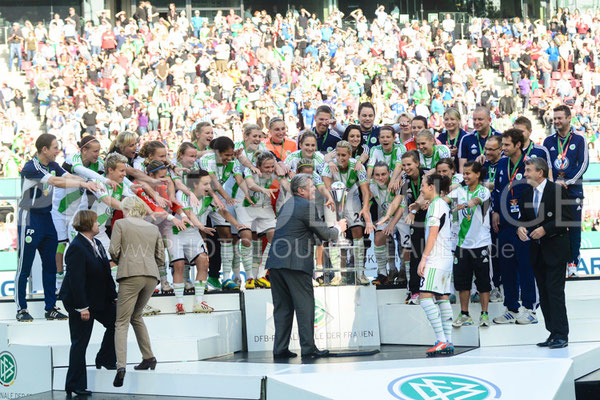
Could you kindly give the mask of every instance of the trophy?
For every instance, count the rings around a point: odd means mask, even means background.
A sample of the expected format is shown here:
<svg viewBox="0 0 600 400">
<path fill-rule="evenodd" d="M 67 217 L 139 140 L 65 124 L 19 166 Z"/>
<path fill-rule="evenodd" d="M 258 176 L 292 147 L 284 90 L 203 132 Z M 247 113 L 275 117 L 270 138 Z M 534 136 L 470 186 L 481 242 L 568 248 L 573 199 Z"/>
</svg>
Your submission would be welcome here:
<svg viewBox="0 0 600 400">
<path fill-rule="evenodd" d="M 335 206 L 336 217 L 338 221 L 343 219 L 344 214 L 344 210 L 347 197 L 347 189 L 345 184 L 341 182 L 334 182 L 331 186 L 331 191 L 333 199 Z M 352 245 L 350 241 L 345 238 L 345 232 L 340 232 L 337 240 L 335 244 L 338 247 L 349 247 Z"/>
</svg>

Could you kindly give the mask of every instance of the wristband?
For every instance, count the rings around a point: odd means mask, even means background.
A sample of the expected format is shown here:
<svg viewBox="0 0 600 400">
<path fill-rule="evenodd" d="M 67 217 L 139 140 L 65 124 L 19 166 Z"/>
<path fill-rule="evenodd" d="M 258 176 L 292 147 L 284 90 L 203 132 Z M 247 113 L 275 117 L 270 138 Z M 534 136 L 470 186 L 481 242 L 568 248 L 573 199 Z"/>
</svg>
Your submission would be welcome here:
<svg viewBox="0 0 600 400">
<path fill-rule="evenodd" d="M 418 210 L 412 210 L 410 211 L 411 213 L 416 215 L 417 211 Z"/>
<path fill-rule="evenodd" d="M 170 213 L 167 217 L 167 220 L 171 222 L 176 218 L 172 215 Z"/>
</svg>

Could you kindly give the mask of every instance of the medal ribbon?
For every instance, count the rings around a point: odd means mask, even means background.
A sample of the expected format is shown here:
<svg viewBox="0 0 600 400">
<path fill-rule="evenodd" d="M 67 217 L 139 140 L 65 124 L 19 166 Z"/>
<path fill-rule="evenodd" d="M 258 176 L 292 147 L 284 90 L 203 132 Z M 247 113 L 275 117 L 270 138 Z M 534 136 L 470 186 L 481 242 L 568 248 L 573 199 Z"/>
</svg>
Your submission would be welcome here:
<svg viewBox="0 0 600 400">
<path fill-rule="evenodd" d="M 563 169 L 564 163 L 565 158 L 566 160 L 566 154 L 568 150 L 569 144 L 571 140 L 573 135 L 572 136 L 571 131 L 570 130 L 567 136 L 563 141 L 560 137 L 557 132 L 557 136 L 558 154 L 559 152 L 558 158 L 560 161 L 560 169 Z M 565 144 L 566 141 L 566 146 Z"/>
<path fill-rule="evenodd" d="M 512 183 L 517 173 L 519 164 L 523 158 L 524 154 L 522 154 L 517 162 L 513 168 L 512 173 L 510 170 L 510 157 L 508 160 L 507 166 L 507 170 L 509 177 L 509 186 L 511 194 L 511 196 L 515 195 L 513 194 Z"/>
<path fill-rule="evenodd" d="M 418 191 L 417 189 L 416 191 L 412 178 L 410 178 L 411 186 L 413 194 L 414 200 L 415 202 L 417 198 L 418 198 L 420 190 L 421 182 L 421 175 L 419 174 L 417 186 Z"/>
</svg>

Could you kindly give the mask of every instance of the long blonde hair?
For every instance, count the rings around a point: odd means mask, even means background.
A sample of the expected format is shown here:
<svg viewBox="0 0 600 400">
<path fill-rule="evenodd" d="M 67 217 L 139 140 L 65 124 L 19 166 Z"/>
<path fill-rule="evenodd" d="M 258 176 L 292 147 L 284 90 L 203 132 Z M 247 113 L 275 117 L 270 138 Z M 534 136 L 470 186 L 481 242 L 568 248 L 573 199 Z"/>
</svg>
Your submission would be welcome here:
<svg viewBox="0 0 600 400">
<path fill-rule="evenodd" d="M 112 153 L 117 149 L 121 150 L 132 142 L 137 142 L 139 136 L 134 132 L 128 131 L 124 131 L 119 133 L 115 139 L 110 145 L 108 153 Z"/>
</svg>

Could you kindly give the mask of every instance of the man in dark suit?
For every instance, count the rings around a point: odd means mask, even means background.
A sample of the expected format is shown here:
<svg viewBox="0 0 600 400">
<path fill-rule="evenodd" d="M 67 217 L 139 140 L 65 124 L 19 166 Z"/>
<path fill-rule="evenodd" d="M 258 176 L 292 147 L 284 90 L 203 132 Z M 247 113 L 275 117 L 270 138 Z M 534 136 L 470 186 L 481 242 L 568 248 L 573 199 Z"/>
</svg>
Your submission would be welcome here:
<svg viewBox="0 0 600 400">
<path fill-rule="evenodd" d="M 86 359 L 85 355 L 95 320 L 99 321 L 106 329 L 100 349 L 95 360 L 96 368 L 116 369 L 115 334 L 116 307 L 115 302 L 117 295 L 107 255 L 100 241 L 93 237 L 99 232 L 96 212 L 89 210 L 81 210 L 75 215 L 73 226 L 79 232 L 67 249 L 65 258 L 66 264 L 66 274 L 59 295 L 69 315 L 69 325 L 71 341 L 71 345 L 65 389 L 70 396 L 71 391 L 79 395 L 87 395 L 91 393 L 87 389 Z"/>
<path fill-rule="evenodd" d="M 531 240 L 530 252 L 531 262 L 538 288 L 542 312 L 544 316 L 546 329 L 551 333 L 547 340 L 536 345 L 553 349 L 566 347 L 568 343 L 568 335 L 569 329 L 565 301 L 565 275 L 564 266 L 570 256 L 570 243 L 567 229 L 580 229 L 571 225 L 573 218 L 566 193 L 562 186 L 548 181 L 548 165 L 545 159 L 539 158 L 530 158 L 526 161 L 525 176 L 530 186 L 523 193 L 519 201 L 520 217 L 520 226 L 517 231 L 519 238 L 523 241 Z"/>
<path fill-rule="evenodd" d="M 277 218 L 277 223 L 266 265 L 270 272 L 271 288 L 273 300 L 275 329 L 274 358 L 289 358 L 297 356 L 288 349 L 295 311 L 300 339 L 302 357 L 321 357 L 329 355 L 327 350 L 317 350 L 314 341 L 314 311 L 315 305 L 312 279 L 314 270 L 313 251 L 315 243 L 314 234 L 322 241 L 335 241 L 340 232 L 345 232 L 347 226 L 345 220 L 338 221 L 335 227 L 328 228 L 324 221 L 318 219 L 314 201 L 315 189 L 312 176 L 305 174 L 298 174 L 291 181 L 292 198 L 283 205 Z"/>
</svg>

